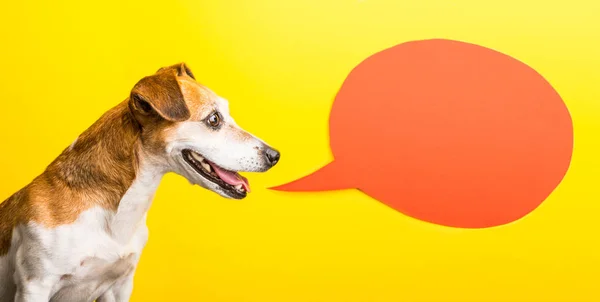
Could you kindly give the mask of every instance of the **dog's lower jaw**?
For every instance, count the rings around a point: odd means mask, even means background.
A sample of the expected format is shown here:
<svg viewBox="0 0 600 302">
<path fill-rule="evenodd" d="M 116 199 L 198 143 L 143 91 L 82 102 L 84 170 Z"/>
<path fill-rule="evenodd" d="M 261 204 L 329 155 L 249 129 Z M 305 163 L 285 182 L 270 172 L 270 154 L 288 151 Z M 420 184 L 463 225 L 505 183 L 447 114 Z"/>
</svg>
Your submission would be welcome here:
<svg viewBox="0 0 600 302">
<path fill-rule="evenodd" d="M 193 186 L 197 186 L 220 196 L 221 197 L 228 199 L 240 200 L 245 198 L 247 195 L 242 196 L 244 197 L 239 197 L 233 196 L 229 194 L 225 191 L 223 190 L 217 185 L 204 180 L 206 183 L 197 182 L 193 181 L 188 178 L 187 178 L 189 183 Z"/>
<path fill-rule="evenodd" d="M 177 171 L 172 171 L 175 173 L 187 179 L 188 182 L 192 185 L 197 185 L 197 186 L 212 192 L 224 198 L 231 199 L 235 199 L 239 200 L 247 197 L 247 193 L 241 194 L 236 194 L 234 195 L 229 193 L 220 186 L 203 176 L 197 171 L 184 159 L 183 155 L 179 155 L 176 157 L 180 160 L 177 163 Z"/>
</svg>

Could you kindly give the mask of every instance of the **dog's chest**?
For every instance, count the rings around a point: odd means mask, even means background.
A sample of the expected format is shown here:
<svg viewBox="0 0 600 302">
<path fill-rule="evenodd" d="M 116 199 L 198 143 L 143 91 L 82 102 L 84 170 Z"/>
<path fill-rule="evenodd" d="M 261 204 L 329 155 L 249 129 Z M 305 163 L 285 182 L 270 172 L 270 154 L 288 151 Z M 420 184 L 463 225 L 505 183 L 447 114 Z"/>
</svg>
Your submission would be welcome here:
<svg viewBox="0 0 600 302">
<path fill-rule="evenodd" d="M 95 280 L 105 278 L 104 274 L 114 272 L 113 268 L 122 265 L 120 260 L 130 257 L 129 260 L 135 260 L 135 265 L 147 241 L 148 233 L 144 217 L 135 224 L 124 224 L 114 216 L 102 209 L 96 208 L 87 211 L 72 225 L 57 228 L 50 234 L 43 234 L 54 241 L 51 263 L 56 264 L 55 270 L 65 275 L 62 279 L 64 284 Z"/>
<path fill-rule="evenodd" d="M 102 289 L 103 284 L 109 284 L 125 277 L 133 271 L 135 267 L 147 240 L 148 231 L 145 222 L 145 216 L 135 224 L 125 225 L 117 222 L 118 214 L 110 213 L 103 209 L 93 208 L 83 213 L 73 225 L 58 228 L 48 237 L 53 237 L 55 244 L 51 254 L 53 259 L 47 259 L 55 265 L 50 271 L 56 272 L 57 283 L 53 287 L 51 294 L 54 298 L 50 301 L 91 301 Z"/>
<path fill-rule="evenodd" d="M 52 238 L 55 257 L 60 258 L 49 262 L 60 264 L 55 269 L 65 275 L 56 289 L 56 291 L 75 285 L 80 286 L 85 283 L 97 284 L 130 272 L 131 266 L 135 267 L 148 238 L 148 230 L 146 224 L 146 214 L 152 200 L 158 182 L 153 179 L 137 179 L 123 197 L 116 212 L 109 211 L 98 207 L 87 210 L 81 214 L 75 223 L 43 231 L 45 237 Z"/>
</svg>

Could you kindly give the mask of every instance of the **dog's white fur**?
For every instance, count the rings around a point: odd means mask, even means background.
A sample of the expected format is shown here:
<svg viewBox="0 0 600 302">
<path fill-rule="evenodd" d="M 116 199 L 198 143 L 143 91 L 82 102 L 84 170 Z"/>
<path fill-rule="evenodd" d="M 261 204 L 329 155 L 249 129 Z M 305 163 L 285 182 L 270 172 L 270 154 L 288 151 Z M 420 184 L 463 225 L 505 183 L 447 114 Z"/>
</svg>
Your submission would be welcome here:
<svg viewBox="0 0 600 302">
<path fill-rule="evenodd" d="M 200 121 L 183 121 L 168 139 L 166 157 L 145 154 L 140 150 L 142 157 L 135 180 L 121 200 L 116 213 L 99 207 L 89 209 L 82 213 L 74 223 L 53 228 L 47 228 L 32 222 L 26 225 L 19 225 L 13 230 L 12 242 L 9 252 L 0 258 L 0 302 L 16 301 L 21 302 L 64 301 L 92 301 L 97 298 L 98 302 L 119 301 L 128 301 L 133 287 L 133 274 L 148 237 L 148 230 L 146 226 L 146 214 L 151 204 L 155 192 L 164 174 L 170 172 L 182 175 L 192 182 L 227 197 L 220 187 L 199 175 L 182 159 L 181 150 L 190 149 L 197 151 L 211 161 L 224 168 L 236 171 L 263 171 L 268 170 L 256 149 L 266 145 L 262 140 L 248 134 L 245 140 L 238 139 L 240 129 L 229 115 L 227 100 L 217 96 L 215 104 L 228 126 L 220 131 L 210 131 Z M 208 116 L 212 110 L 208 108 L 199 112 Z M 13 277 L 16 285 L 12 282 L 4 282 Z"/>
</svg>

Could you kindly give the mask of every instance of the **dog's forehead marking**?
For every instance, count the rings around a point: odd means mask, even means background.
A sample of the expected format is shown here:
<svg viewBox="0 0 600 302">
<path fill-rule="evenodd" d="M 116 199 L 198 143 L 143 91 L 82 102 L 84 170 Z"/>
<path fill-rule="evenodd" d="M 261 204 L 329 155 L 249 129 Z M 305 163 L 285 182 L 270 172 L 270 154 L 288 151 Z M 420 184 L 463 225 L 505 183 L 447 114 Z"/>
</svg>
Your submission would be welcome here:
<svg viewBox="0 0 600 302">
<path fill-rule="evenodd" d="M 186 78 L 179 79 L 181 90 L 184 96 L 184 98 L 192 115 L 190 120 L 195 121 L 201 120 L 213 111 L 218 110 L 225 118 L 229 119 L 229 110 L 228 101 L 215 93 L 207 87 L 202 85 L 197 82 Z"/>
<path fill-rule="evenodd" d="M 191 113 L 191 117 L 190 120 L 200 120 L 214 110 L 217 105 L 217 98 L 216 94 L 206 87 L 190 79 L 182 78 L 184 79 L 178 79 L 180 84 L 181 90 L 187 105 Z"/>
<path fill-rule="evenodd" d="M 216 98 L 216 102 L 218 110 L 220 111 L 223 116 L 230 119 L 229 112 L 229 104 L 227 100 L 222 97 L 218 96 Z"/>
</svg>

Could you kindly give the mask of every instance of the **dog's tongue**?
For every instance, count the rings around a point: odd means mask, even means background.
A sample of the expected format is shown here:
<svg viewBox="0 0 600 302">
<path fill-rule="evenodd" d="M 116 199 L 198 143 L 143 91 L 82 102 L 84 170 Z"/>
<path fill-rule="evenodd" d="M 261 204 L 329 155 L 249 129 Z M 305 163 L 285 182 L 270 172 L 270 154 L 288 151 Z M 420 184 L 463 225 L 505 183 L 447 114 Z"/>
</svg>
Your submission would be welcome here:
<svg viewBox="0 0 600 302">
<path fill-rule="evenodd" d="M 228 171 L 221 168 L 216 165 L 211 165 L 211 166 L 219 177 L 224 181 L 229 184 L 233 186 L 235 186 L 241 184 L 246 191 L 250 193 L 250 189 L 248 181 L 246 178 L 235 172 Z"/>
</svg>

